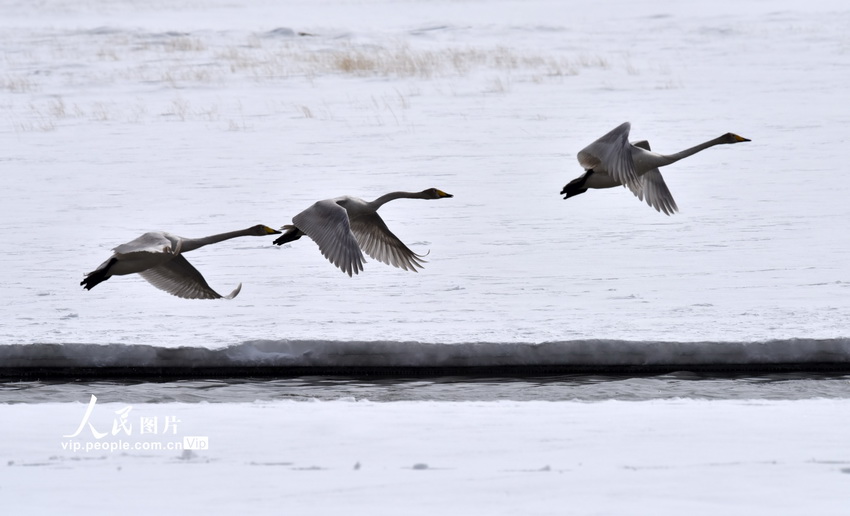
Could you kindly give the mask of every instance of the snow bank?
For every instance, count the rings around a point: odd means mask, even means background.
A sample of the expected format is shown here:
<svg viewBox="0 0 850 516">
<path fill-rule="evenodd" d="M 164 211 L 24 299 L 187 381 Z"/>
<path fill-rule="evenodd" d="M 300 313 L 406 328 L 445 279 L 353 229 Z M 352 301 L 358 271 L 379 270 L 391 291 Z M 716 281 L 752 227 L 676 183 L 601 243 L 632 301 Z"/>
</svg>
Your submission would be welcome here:
<svg viewBox="0 0 850 516">
<path fill-rule="evenodd" d="M 161 347 L 152 345 L 94 344 L 41 344 L 0 346 L 0 364 L 7 368 L 72 368 L 115 367 L 172 368 L 272 367 L 355 368 L 405 367 L 416 368 L 534 366 L 632 366 L 683 365 L 692 366 L 764 364 L 850 364 L 850 339 L 789 339 L 758 342 L 672 342 L 597 340 L 580 340 L 534 343 L 479 342 L 455 344 L 438 344 L 418 342 L 383 341 L 256 340 L 218 349 L 199 347 Z"/>
</svg>

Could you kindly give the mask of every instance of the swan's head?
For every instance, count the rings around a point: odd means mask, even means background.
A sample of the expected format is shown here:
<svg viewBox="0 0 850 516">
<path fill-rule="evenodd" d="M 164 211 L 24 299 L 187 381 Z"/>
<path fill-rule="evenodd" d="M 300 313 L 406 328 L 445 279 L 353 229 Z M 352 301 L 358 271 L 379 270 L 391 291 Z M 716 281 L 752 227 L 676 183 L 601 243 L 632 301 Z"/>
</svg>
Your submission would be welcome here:
<svg viewBox="0 0 850 516">
<path fill-rule="evenodd" d="M 445 198 L 449 198 L 453 197 L 453 195 L 445 192 L 436 188 L 430 188 L 423 191 L 423 195 L 427 198 L 436 199 Z"/>
<path fill-rule="evenodd" d="M 731 144 L 743 142 L 747 142 L 751 141 L 751 140 L 738 135 L 733 133 L 726 133 L 722 138 L 724 139 L 724 143 Z"/>
<path fill-rule="evenodd" d="M 586 175 L 582 175 L 582 176 L 571 181 L 566 185 L 564 187 L 560 193 L 564 196 L 564 200 L 574 196 L 578 195 L 587 191 L 587 188 L 583 188 L 586 179 Z"/>
<path fill-rule="evenodd" d="M 251 234 L 257 236 L 265 236 L 273 234 L 279 234 L 282 232 L 275 230 L 270 227 L 260 224 L 250 228 Z"/>
</svg>

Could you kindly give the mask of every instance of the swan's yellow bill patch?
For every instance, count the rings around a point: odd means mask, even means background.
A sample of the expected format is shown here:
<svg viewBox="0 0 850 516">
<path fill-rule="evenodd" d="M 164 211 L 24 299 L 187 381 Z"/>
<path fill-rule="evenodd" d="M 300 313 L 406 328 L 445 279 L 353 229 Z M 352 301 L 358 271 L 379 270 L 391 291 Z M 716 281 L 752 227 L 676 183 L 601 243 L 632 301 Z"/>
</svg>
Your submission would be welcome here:
<svg viewBox="0 0 850 516">
<path fill-rule="evenodd" d="M 740 136 L 736 134 L 733 134 L 733 137 L 739 142 L 747 142 L 752 140 Z"/>
</svg>

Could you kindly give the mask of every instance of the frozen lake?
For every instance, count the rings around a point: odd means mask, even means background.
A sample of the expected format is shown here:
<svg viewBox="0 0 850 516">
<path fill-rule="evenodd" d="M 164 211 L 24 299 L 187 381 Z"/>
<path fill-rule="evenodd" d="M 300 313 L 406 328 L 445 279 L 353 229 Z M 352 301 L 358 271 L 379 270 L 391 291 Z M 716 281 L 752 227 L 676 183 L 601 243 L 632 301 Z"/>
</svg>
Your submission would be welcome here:
<svg viewBox="0 0 850 516">
<path fill-rule="evenodd" d="M 848 147 L 850 56 L 850 13 L 842 2 L 718 1 L 708 6 L 659 0 L 566 3 L 554 1 L 364 1 L 154 2 L 6 2 L 0 9 L 0 133 L 5 144 L 0 155 L 0 344 L 3 361 L 74 360 L 96 364 L 208 356 L 263 361 L 475 359 L 479 360 L 554 359 L 563 349 L 596 361 L 774 360 L 849 360 L 850 270 Z M 0 390 L 0 495 L 9 511 L 81 514 L 110 506 L 132 515 L 204 509 L 205 514 L 261 513 L 514 514 L 625 514 L 646 506 L 656 514 L 845 514 L 850 463 L 846 375 L 698 378 L 675 376 L 655 378 L 364 382 L 321 379 L 198 381 L 169 384 L 125 382 L 6 382 Z M 138 276 L 115 277 L 87 292 L 78 283 L 117 246 L 153 229 L 197 237 L 264 224 L 277 228 L 317 200 L 348 194 L 370 199 L 393 190 L 416 191 L 437 186 L 455 197 L 433 202 L 396 200 L 380 210 L 389 227 L 416 252 L 428 253 L 424 270 L 414 274 L 368 260 L 364 272 L 351 279 L 329 264 L 307 238 L 279 248 L 252 236 L 192 252 L 188 258 L 220 293 L 244 285 L 233 301 L 186 301 L 158 291 Z M 564 201 L 557 192 L 582 172 L 575 153 L 624 121 L 657 152 L 673 153 L 731 131 L 753 141 L 710 149 L 662 170 L 681 212 L 667 218 L 622 189 L 595 191 Z M 176 438 L 209 437 L 208 449 L 83 452 L 64 445 L 139 441 L 142 423 L 170 421 Z M 91 428 L 79 424 L 91 406 Z M 504 345 L 510 353 L 480 354 Z"/>
<path fill-rule="evenodd" d="M 439 3 L 378 2 L 362 4 L 259 3 L 248 9 L 211 1 L 180 7 L 44 3 L 35 17 L 27 3 L 8 7 L 1 42 L 7 55 L 0 128 L 9 143 L 2 154 L 3 323 L 0 336 L 5 343 L 129 343 L 220 347 L 257 339 L 397 340 L 431 342 L 534 342 L 580 339 L 755 341 L 769 338 L 844 338 L 850 315 L 847 262 L 850 238 L 840 222 L 850 216 L 850 182 L 840 168 L 847 160 L 848 13 L 837 4 L 718 2 L 710 14 L 666 1 L 567 7 L 554 2 Z M 255 237 L 229 241 L 189 255 L 214 288 L 226 292 L 243 282 L 241 295 L 231 302 L 187 302 L 158 292 L 139 277 L 116 277 L 87 293 L 78 283 L 108 256 L 111 248 L 152 229 L 199 237 L 261 223 L 278 227 L 316 200 L 348 193 L 370 199 L 391 190 L 419 190 L 434 185 L 456 196 L 439 202 L 397 201 L 380 210 L 391 229 L 417 252 L 430 252 L 425 269 L 415 275 L 369 260 L 364 273 L 350 279 L 326 262 L 306 238 L 281 248 Z M 582 171 L 574 157 L 580 149 L 626 119 L 632 122 L 632 138 L 645 138 L 660 152 L 674 152 L 732 130 L 753 142 L 711 149 L 665 169 L 665 178 L 682 211 L 670 217 L 659 214 L 622 189 L 595 191 L 564 201 L 557 192 Z M 280 27 L 312 34 L 294 37 Z"/>
</svg>

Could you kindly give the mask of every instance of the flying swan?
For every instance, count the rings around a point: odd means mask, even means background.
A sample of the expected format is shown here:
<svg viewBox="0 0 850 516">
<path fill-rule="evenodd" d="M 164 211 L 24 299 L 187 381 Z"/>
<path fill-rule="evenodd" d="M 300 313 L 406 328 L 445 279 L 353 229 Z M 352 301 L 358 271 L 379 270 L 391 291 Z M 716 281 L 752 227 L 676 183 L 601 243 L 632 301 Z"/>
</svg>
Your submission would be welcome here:
<svg viewBox="0 0 850 516">
<path fill-rule="evenodd" d="M 281 232 L 264 225 L 257 225 L 246 229 L 214 235 L 196 239 L 185 238 L 166 232 L 148 232 L 129 242 L 115 247 L 113 255 L 92 272 L 88 273 L 80 285 L 89 290 L 112 276 L 137 273 L 155 287 L 180 298 L 195 299 L 233 299 L 241 289 L 241 283 L 227 296 L 220 295 L 209 286 L 199 271 L 181 255 L 204 246 L 243 236 L 265 236 Z"/>
<path fill-rule="evenodd" d="M 668 215 L 679 210 L 658 168 L 671 164 L 713 146 L 721 144 L 731 144 L 751 141 L 736 134 L 728 133 L 714 139 L 674 154 L 666 155 L 651 152 L 648 141 L 628 142 L 630 123 L 625 122 L 579 152 L 577 157 L 580 164 L 585 170 L 584 174 L 565 185 L 561 192 L 565 199 L 584 193 L 588 188 L 601 189 L 623 185 L 628 187 L 639 200 L 644 200 L 658 211 Z"/>
<path fill-rule="evenodd" d="M 363 270 L 364 252 L 374 259 L 399 268 L 415 272 L 417 267 L 423 268 L 423 255 L 416 254 L 391 232 L 377 211 L 383 204 L 396 199 L 433 199 L 450 198 L 454 196 L 435 188 L 430 188 L 420 192 L 390 192 L 370 202 L 354 197 L 346 196 L 318 201 L 310 207 L 293 217 L 293 224 L 283 226 L 284 233 L 272 243 L 282 245 L 306 235 L 317 243 L 322 254 L 332 263 L 350 276 Z"/>
</svg>

